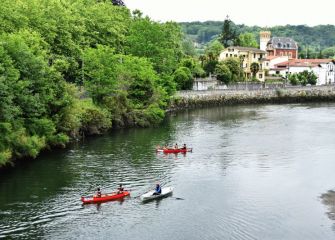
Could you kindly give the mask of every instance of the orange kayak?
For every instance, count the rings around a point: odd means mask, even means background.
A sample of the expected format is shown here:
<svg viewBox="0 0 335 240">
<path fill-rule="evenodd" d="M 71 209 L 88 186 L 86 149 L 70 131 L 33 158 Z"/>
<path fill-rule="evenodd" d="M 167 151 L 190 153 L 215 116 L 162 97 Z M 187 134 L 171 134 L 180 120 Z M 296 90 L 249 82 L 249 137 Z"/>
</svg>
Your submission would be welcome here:
<svg viewBox="0 0 335 240">
<path fill-rule="evenodd" d="M 174 149 L 168 148 L 166 149 L 159 149 L 155 150 L 158 152 L 169 153 L 181 153 L 192 152 L 192 148 L 182 149 L 184 148 Z"/>
<path fill-rule="evenodd" d="M 97 195 L 86 197 L 81 197 L 81 201 L 84 203 L 82 204 L 98 203 L 110 201 L 121 199 L 125 197 L 130 195 L 131 194 L 127 191 L 123 191 L 122 193 L 114 193 L 102 194 L 101 197 L 95 196 Z"/>
</svg>

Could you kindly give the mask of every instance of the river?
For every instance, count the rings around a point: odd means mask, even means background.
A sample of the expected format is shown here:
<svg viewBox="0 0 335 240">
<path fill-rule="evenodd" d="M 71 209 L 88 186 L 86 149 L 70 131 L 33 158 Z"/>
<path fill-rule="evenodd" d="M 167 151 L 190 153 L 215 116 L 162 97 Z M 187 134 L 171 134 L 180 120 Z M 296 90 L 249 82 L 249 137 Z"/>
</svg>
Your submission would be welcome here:
<svg viewBox="0 0 335 240">
<path fill-rule="evenodd" d="M 145 129 L 118 130 L 108 135 L 86 139 L 65 149 L 42 154 L 38 159 L 20 164 L 13 169 L 0 173 L 0 238 L 23 239 L 174 239 L 335 239 L 334 198 L 323 201 L 322 196 L 335 189 L 335 104 L 293 104 L 289 105 L 264 105 L 234 106 L 191 110 L 169 116 L 160 127 Z M 92 193 L 100 186 L 104 192 L 113 191 L 120 182 L 131 191 L 131 196 L 121 201 L 108 202 L 100 205 L 81 205 L 80 196 Z M 154 187 L 156 182 L 174 187 L 173 197 L 142 204 L 137 196 Z M 155 145 L 186 143 L 194 149 L 192 153 L 167 155 L 155 153 Z"/>
</svg>

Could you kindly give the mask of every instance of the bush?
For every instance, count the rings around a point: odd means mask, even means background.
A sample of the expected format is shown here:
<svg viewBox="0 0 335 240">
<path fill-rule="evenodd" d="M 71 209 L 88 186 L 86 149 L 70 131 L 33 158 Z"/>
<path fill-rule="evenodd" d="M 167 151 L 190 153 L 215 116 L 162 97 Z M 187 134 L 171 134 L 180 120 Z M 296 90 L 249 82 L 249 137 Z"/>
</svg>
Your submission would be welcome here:
<svg viewBox="0 0 335 240">
<path fill-rule="evenodd" d="M 215 71 L 215 73 L 217 77 L 217 79 L 226 84 L 229 84 L 232 80 L 232 74 L 229 68 L 225 63 L 221 62 L 216 66 Z"/>
<path fill-rule="evenodd" d="M 103 109 L 94 105 L 91 101 L 87 100 L 81 102 L 81 107 L 82 107 L 80 116 L 81 122 L 81 130 L 89 135 L 100 134 L 106 131 L 112 127 L 111 116 L 109 112 L 105 109 Z"/>
<path fill-rule="evenodd" d="M 5 165 L 8 164 L 8 163 L 12 157 L 12 153 L 11 150 L 7 149 L 5 150 L 0 152 L 0 167 Z"/>
<path fill-rule="evenodd" d="M 194 80 L 191 72 L 188 68 L 184 67 L 179 67 L 174 73 L 174 81 L 176 82 L 178 91 L 179 90 L 188 90 L 192 89 L 193 83 Z"/>
</svg>

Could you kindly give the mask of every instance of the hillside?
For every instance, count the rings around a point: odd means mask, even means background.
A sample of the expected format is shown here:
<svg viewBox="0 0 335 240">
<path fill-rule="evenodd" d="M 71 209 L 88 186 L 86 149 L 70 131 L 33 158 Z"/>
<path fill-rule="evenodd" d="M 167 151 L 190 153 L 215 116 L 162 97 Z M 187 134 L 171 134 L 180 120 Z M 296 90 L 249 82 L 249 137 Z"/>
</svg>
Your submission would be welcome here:
<svg viewBox="0 0 335 240">
<path fill-rule="evenodd" d="M 279 26 L 264 28 L 257 26 L 236 25 L 236 28 L 239 33 L 243 33 L 247 32 L 254 33 L 257 39 L 259 39 L 259 32 L 262 30 L 268 30 L 272 32 L 272 36 L 290 37 L 297 41 L 301 51 L 306 51 L 308 47 L 310 52 L 318 53 L 326 48 L 335 47 L 335 25 L 320 25 L 312 27 L 304 25 L 296 25 L 298 26 L 291 25 Z M 204 22 L 186 22 L 180 23 L 185 34 L 194 41 L 200 44 L 205 44 L 213 39 L 218 36 L 221 32 L 223 24 L 223 21 L 208 21 Z"/>
</svg>

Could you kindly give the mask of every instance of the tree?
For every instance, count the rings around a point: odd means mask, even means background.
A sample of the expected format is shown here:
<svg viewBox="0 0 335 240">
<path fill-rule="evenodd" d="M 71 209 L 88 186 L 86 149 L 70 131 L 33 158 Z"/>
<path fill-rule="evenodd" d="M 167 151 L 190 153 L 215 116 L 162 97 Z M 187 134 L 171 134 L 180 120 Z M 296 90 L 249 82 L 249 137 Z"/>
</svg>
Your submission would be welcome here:
<svg viewBox="0 0 335 240">
<path fill-rule="evenodd" d="M 252 64 L 251 62 L 250 69 L 252 73 L 254 78 L 256 78 L 256 74 L 259 72 L 260 68 L 259 64 L 257 62 L 253 62 Z"/>
<path fill-rule="evenodd" d="M 188 68 L 191 72 L 193 77 L 201 77 L 205 76 L 205 72 L 203 68 L 201 66 L 198 60 L 197 60 L 193 58 L 190 57 L 182 59 L 179 65 L 180 67 L 184 67 Z"/>
<path fill-rule="evenodd" d="M 291 85 L 295 86 L 299 84 L 300 83 L 298 77 L 296 73 L 292 74 L 289 74 L 288 78 L 291 84 Z"/>
<path fill-rule="evenodd" d="M 322 55 L 326 58 L 335 58 L 335 45 L 334 47 L 330 47 L 325 49 L 322 51 Z"/>
<path fill-rule="evenodd" d="M 179 67 L 174 73 L 174 80 L 177 84 L 177 90 L 188 90 L 192 89 L 194 79 L 191 72 L 188 68 L 184 67 Z"/>
<path fill-rule="evenodd" d="M 223 23 L 222 31 L 220 37 L 220 41 L 225 48 L 234 44 L 236 41 L 238 37 L 237 30 L 236 32 L 235 24 L 230 20 L 228 16 L 227 17 Z"/>
<path fill-rule="evenodd" d="M 208 58 L 208 59 L 213 60 L 217 60 L 220 54 L 223 49 L 223 45 L 217 40 L 213 40 L 215 41 L 210 42 L 207 46 L 205 50 L 205 53 Z"/>
<path fill-rule="evenodd" d="M 307 84 L 316 85 L 317 81 L 317 77 L 314 72 L 310 72 L 306 70 L 304 71 L 299 73 L 291 74 L 289 76 L 289 80 L 292 85 L 296 85 L 300 84 L 304 86 Z"/>
<path fill-rule="evenodd" d="M 229 84 L 232 80 L 232 74 L 229 68 L 225 63 L 221 62 L 220 63 L 216 65 L 215 72 L 217 79 L 225 83 L 225 84 Z"/>
<path fill-rule="evenodd" d="M 243 80 L 244 73 L 242 68 L 241 65 L 240 60 L 237 58 L 228 58 L 223 61 L 223 62 L 229 69 L 232 75 L 231 77 L 231 81 L 234 82 L 240 81 Z"/>
<path fill-rule="evenodd" d="M 249 47 L 258 48 L 259 46 L 254 34 L 252 33 L 244 33 L 240 34 L 237 41 L 239 46 L 244 47 Z"/>
<path fill-rule="evenodd" d="M 128 35 L 125 40 L 125 54 L 129 54 L 140 57 L 144 57 L 150 60 L 153 65 L 155 70 L 160 74 L 172 74 L 177 68 L 178 63 L 183 56 L 182 47 L 182 33 L 180 27 L 175 23 L 170 22 L 164 23 L 158 23 L 153 21 L 147 17 L 143 18 L 135 18 L 130 24 L 128 28 Z"/>
<path fill-rule="evenodd" d="M 218 63 L 218 59 L 221 52 L 223 48 L 222 44 L 217 40 L 213 40 L 215 41 L 210 42 L 206 48 L 205 51 L 205 56 L 201 58 L 202 63 L 203 67 L 207 74 L 210 74 L 215 72 L 215 68 Z"/>
</svg>

